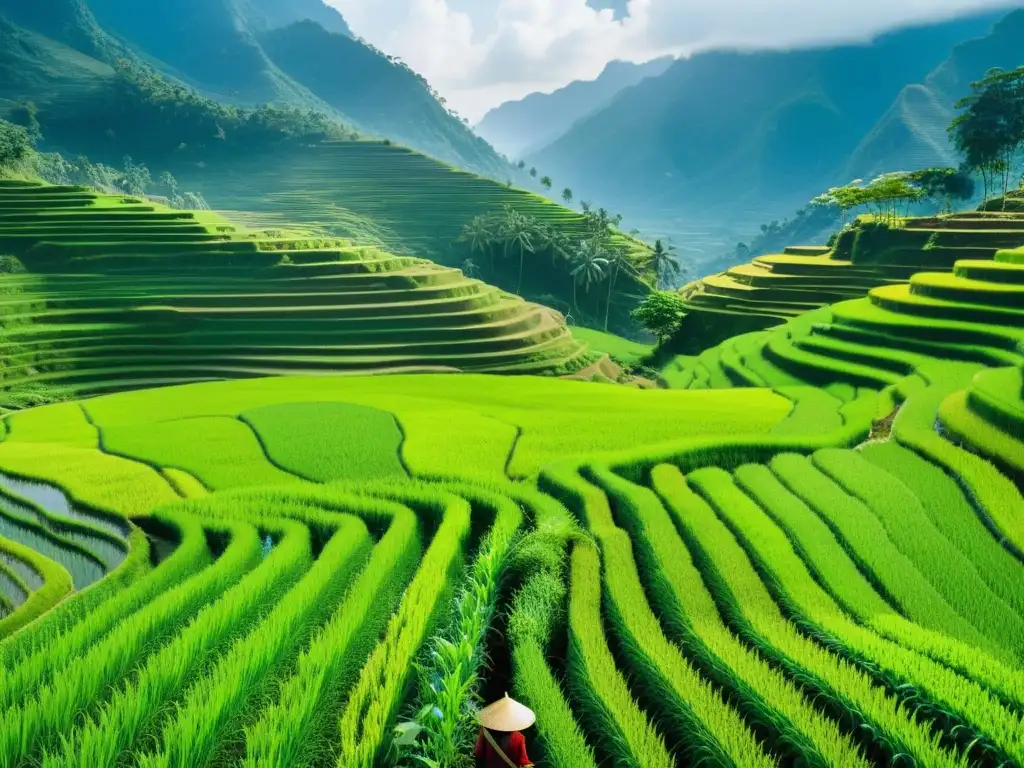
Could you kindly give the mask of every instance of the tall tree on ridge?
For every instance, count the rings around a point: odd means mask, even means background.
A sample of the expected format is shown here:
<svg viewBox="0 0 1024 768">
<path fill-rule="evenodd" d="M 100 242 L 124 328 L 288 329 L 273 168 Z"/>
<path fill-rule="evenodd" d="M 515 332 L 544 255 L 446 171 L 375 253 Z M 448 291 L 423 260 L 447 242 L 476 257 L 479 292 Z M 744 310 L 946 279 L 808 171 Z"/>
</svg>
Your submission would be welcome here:
<svg viewBox="0 0 1024 768">
<path fill-rule="evenodd" d="M 585 292 L 589 293 L 590 287 L 605 278 L 610 262 L 610 255 L 598 240 L 591 238 L 580 242 L 573 259 L 574 266 L 571 272 L 573 279 L 573 305 L 579 311 L 577 300 L 577 285 L 583 284 Z"/>
<path fill-rule="evenodd" d="M 1004 200 L 1009 190 L 1009 180 L 1015 167 L 1017 157 L 1024 142 L 1024 66 L 1010 72 L 999 69 L 989 70 L 983 79 L 971 84 L 972 94 L 959 101 L 955 106 L 962 112 L 950 123 L 949 132 L 955 146 L 965 156 L 965 166 L 982 174 L 985 202 L 997 188 L 997 184 L 1001 181 Z"/>
<path fill-rule="evenodd" d="M 490 250 L 495 242 L 496 234 L 491 217 L 484 215 L 478 215 L 465 225 L 457 241 L 469 243 L 471 254 L 484 253 Z M 493 253 L 491 259 L 491 270 L 494 270 Z"/>
<path fill-rule="evenodd" d="M 610 315 L 610 308 L 612 292 L 620 272 L 625 272 L 639 278 L 639 273 L 633 265 L 629 258 L 628 251 L 622 248 L 610 248 L 609 254 L 608 292 L 606 299 L 606 305 L 604 325 L 604 331 L 608 330 Z"/>
<path fill-rule="evenodd" d="M 670 277 L 677 277 L 683 273 L 683 269 L 676 252 L 675 246 L 671 244 L 665 245 L 661 239 L 657 239 L 651 252 L 648 267 L 655 272 L 656 280 L 656 286 L 660 291 L 667 283 Z"/>
<path fill-rule="evenodd" d="M 506 255 L 509 248 L 518 248 L 520 257 L 518 283 L 516 291 L 517 295 L 521 290 L 526 252 L 534 253 L 535 249 L 533 244 L 534 228 L 528 218 L 509 206 L 506 206 L 506 214 L 500 232 L 505 245 Z"/>
<path fill-rule="evenodd" d="M 562 192 L 562 198 L 565 203 L 571 203 L 573 197 L 573 193 L 572 189 L 567 187 Z"/>
</svg>

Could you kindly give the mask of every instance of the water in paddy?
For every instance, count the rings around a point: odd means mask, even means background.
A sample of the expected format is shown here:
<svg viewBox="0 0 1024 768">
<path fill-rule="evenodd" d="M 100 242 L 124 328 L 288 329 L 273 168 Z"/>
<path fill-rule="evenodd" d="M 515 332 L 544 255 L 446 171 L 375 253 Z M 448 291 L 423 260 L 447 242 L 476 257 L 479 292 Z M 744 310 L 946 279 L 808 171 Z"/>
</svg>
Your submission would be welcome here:
<svg viewBox="0 0 1024 768">
<path fill-rule="evenodd" d="M 87 587 L 118 566 L 126 558 L 127 546 L 117 542 L 124 540 L 127 532 L 125 525 L 94 513 L 74 503 L 58 488 L 0 473 L 0 535 L 27 546 L 63 566 L 70 572 L 75 589 Z M 6 560 L 31 588 L 37 588 L 38 574 L 26 577 L 27 573 L 35 574 L 27 564 L 10 562 L 13 558 Z"/>
<path fill-rule="evenodd" d="M 54 486 L 10 475 L 0 472 L 0 487 L 7 489 L 16 495 L 34 502 L 52 514 L 108 531 L 120 538 L 126 538 L 129 532 L 127 525 L 113 519 L 95 514 L 70 500 L 62 490 Z"/>
</svg>

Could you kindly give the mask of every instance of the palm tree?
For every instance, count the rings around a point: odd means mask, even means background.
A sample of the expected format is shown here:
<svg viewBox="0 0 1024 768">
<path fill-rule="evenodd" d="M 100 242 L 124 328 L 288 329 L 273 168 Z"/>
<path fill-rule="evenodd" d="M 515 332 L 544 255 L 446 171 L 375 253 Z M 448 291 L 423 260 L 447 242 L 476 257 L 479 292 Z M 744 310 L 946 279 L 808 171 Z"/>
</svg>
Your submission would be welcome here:
<svg viewBox="0 0 1024 768">
<path fill-rule="evenodd" d="M 502 222 L 499 234 L 504 242 L 505 253 L 507 257 L 508 249 L 515 247 L 518 248 L 520 256 L 519 274 L 516 293 L 520 293 L 523 275 L 526 252 L 534 252 L 533 238 L 536 228 L 530 218 L 518 212 L 510 206 L 505 207 L 505 217 Z"/>
<path fill-rule="evenodd" d="M 542 224 L 538 224 L 535 231 L 537 238 L 538 251 L 546 250 L 551 254 L 553 268 L 557 266 L 558 257 L 569 259 L 571 244 L 567 236 L 561 231 Z"/>
<path fill-rule="evenodd" d="M 536 168 L 535 167 L 531 167 L 529 171 L 530 176 L 536 178 L 537 174 L 538 173 Z"/>
<path fill-rule="evenodd" d="M 497 234 L 494 227 L 492 218 L 485 215 L 478 215 L 465 225 L 458 239 L 459 242 L 469 243 L 472 255 L 478 252 L 484 253 L 491 249 L 495 242 Z M 491 266 L 493 271 L 493 255 L 492 255 Z"/>
<path fill-rule="evenodd" d="M 675 246 L 671 244 L 664 244 L 659 238 L 651 251 L 648 263 L 648 267 L 653 270 L 656 276 L 656 287 L 660 289 L 667 284 L 670 277 L 677 277 L 684 273 L 676 252 Z"/>
<path fill-rule="evenodd" d="M 562 194 L 562 198 L 566 204 L 571 203 L 573 197 L 573 193 L 572 189 L 567 187 L 567 188 L 563 189 Z"/>
<path fill-rule="evenodd" d="M 545 176 L 541 178 L 541 184 L 546 188 L 544 189 L 550 190 L 553 184 L 552 180 L 549 176 Z"/>
<path fill-rule="evenodd" d="M 573 268 L 571 272 L 573 279 L 573 305 L 579 311 L 577 300 L 577 285 L 583 284 L 585 292 L 589 292 L 590 287 L 605 278 L 609 264 L 609 255 L 599 240 L 593 239 L 581 240 L 572 260 Z"/>
<path fill-rule="evenodd" d="M 608 291 L 606 299 L 606 307 L 604 329 L 607 332 L 609 324 L 610 314 L 610 306 L 613 288 L 620 272 L 623 271 L 635 277 L 640 275 L 630 260 L 627 251 L 621 248 L 612 248 L 609 252 L 609 268 Z"/>
<path fill-rule="evenodd" d="M 589 213 L 591 209 L 591 203 L 583 199 L 580 203 L 581 208 L 584 213 Z"/>
</svg>

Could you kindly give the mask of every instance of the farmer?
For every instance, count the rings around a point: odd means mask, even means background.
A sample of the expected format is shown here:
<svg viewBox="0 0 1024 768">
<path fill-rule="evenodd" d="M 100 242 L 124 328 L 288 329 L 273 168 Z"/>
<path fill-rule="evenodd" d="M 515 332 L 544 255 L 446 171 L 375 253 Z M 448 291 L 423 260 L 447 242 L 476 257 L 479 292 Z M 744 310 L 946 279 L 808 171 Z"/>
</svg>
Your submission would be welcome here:
<svg viewBox="0 0 1024 768">
<path fill-rule="evenodd" d="M 509 697 L 506 692 L 505 697 L 480 710 L 478 721 L 481 726 L 475 751 L 477 768 L 520 768 L 533 765 L 527 754 L 525 736 L 520 732 L 534 724 L 536 717 L 531 710 Z"/>
</svg>

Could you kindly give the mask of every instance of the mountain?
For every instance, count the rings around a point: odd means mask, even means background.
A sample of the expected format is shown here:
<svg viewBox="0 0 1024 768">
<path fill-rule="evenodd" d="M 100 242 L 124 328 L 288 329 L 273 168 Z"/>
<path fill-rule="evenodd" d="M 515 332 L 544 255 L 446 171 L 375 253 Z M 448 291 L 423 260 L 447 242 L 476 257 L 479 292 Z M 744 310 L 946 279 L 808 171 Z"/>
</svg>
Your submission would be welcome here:
<svg viewBox="0 0 1024 768">
<path fill-rule="evenodd" d="M 113 66 L 123 59 L 223 104 L 249 107 L 265 104 L 319 111 L 362 132 L 401 143 L 457 166 L 503 180 L 512 175 L 510 165 L 458 118 L 447 111 L 422 77 L 371 46 L 352 37 L 342 16 L 319 0 L 162 0 L 154 3 L 107 0 L 0 0 L 0 19 L 6 19 L 5 45 L 0 50 L 0 68 L 39 73 L 41 80 L 60 81 L 73 75 L 79 89 L 103 88 Z M 52 83 L 26 89 L 15 79 L 0 83 L 0 97 L 46 102 L 53 97 Z M 65 57 L 71 62 L 69 74 L 56 63 Z"/>
<path fill-rule="evenodd" d="M 242 14 L 254 27 L 265 31 L 289 26 L 297 22 L 312 21 L 331 33 L 352 36 L 351 31 L 345 19 L 339 11 L 320 0 L 290 0 L 286 2 L 279 0 L 237 0 L 243 9 Z"/>
<path fill-rule="evenodd" d="M 1024 37 L 1024 9 L 1010 14 L 998 22 L 989 34 L 957 45 L 948 58 L 919 83 L 908 84 L 900 93 L 890 108 L 853 152 L 847 168 L 849 177 L 870 177 L 895 168 L 911 170 L 936 165 L 956 165 L 960 160 L 948 139 L 947 128 L 956 113 L 954 106 L 957 101 L 970 93 L 970 83 L 981 79 L 988 70 L 994 67 L 1012 69 L 1024 63 L 1019 41 Z"/>
<path fill-rule="evenodd" d="M 999 14 L 984 14 L 888 33 L 868 43 L 805 50 L 752 52 L 712 51 L 677 61 L 664 73 L 619 92 L 606 107 L 582 119 L 553 144 L 525 159 L 541 172 L 573 188 L 578 196 L 593 198 L 626 214 L 627 221 L 649 233 L 692 237 L 696 228 L 709 249 L 723 250 L 760 223 L 788 214 L 830 185 L 850 181 L 851 159 L 910 84 L 922 82 L 948 58 L 955 45 L 989 33 Z"/>
<path fill-rule="evenodd" d="M 261 47 L 288 78 L 305 86 L 314 95 L 344 115 L 346 119 L 366 132 L 408 145 L 433 156 L 504 180 L 509 174 L 506 163 L 498 158 L 493 148 L 460 121 L 452 117 L 432 94 L 426 82 L 402 64 L 382 57 L 380 53 L 349 36 L 329 33 L 311 20 L 261 34 L 258 38 Z"/>
<path fill-rule="evenodd" d="M 610 62 L 596 79 L 589 81 L 576 81 L 551 93 L 534 93 L 520 100 L 507 102 L 489 111 L 475 127 L 478 134 L 510 157 L 519 157 L 538 152 L 567 132 L 576 121 L 604 107 L 621 91 L 647 78 L 662 75 L 674 61 L 670 56 L 641 64 L 619 61 Z"/>
</svg>

